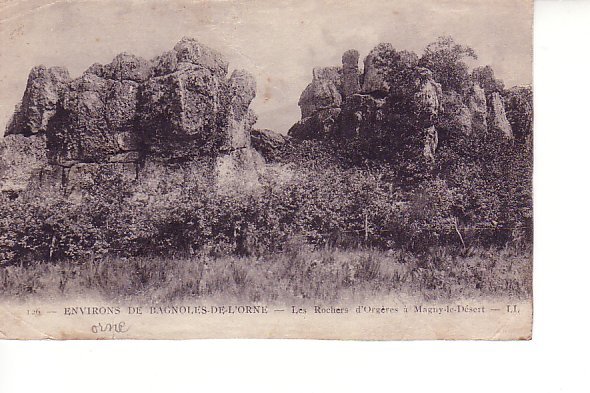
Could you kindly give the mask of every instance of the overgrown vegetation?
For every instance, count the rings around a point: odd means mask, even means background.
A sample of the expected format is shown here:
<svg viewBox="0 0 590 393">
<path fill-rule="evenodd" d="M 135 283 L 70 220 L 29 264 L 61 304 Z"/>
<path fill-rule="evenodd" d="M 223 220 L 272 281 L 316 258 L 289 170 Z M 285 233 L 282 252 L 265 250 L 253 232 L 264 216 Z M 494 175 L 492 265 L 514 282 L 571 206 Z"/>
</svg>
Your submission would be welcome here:
<svg viewBox="0 0 590 393">
<path fill-rule="evenodd" d="M 410 69 L 395 69 L 389 82 L 399 96 L 392 123 L 399 129 L 377 133 L 378 141 L 294 141 L 283 148 L 261 176 L 260 187 L 248 192 L 219 193 L 210 167 L 204 165 L 189 182 L 163 176 L 156 182 L 131 183 L 105 172 L 75 200 L 61 191 L 42 186 L 17 195 L 0 195 L 0 289 L 6 295 L 94 291 L 103 296 L 145 295 L 162 301 L 194 296 L 236 296 L 254 301 L 299 298 L 335 299 L 348 294 L 404 291 L 451 297 L 475 293 L 523 296 L 530 295 L 532 227 L 532 180 L 531 113 L 519 114 L 516 109 L 528 103 L 527 91 L 512 95 L 508 112 L 516 139 L 508 140 L 484 131 L 465 136 L 443 115 L 438 122 L 439 144 L 435 162 L 427 162 L 415 148 L 421 144 L 409 92 L 415 76 Z M 448 109 L 463 104 L 461 95 L 475 79 L 489 94 L 505 89 L 488 67 L 480 68 L 470 76 L 463 59 L 476 56 L 472 50 L 445 38 L 428 47 L 423 57 L 410 60 L 430 68 L 444 88 Z M 393 64 L 399 64 L 398 54 L 393 53 Z"/>
<path fill-rule="evenodd" d="M 118 178 L 103 178 L 101 183 L 83 194 L 81 202 L 56 191 L 39 188 L 12 199 L 4 196 L 0 202 L 0 257 L 3 264 L 24 264 L 39 261 L 94 259 L 109 256 L 131 257 L 189 255 L 204 248 L 214 255 L 260 255 L 281 251 L 285 243 L 296 236 L 315 246 L 394 248 L 418 252 L 434 246 L 497 246 L 530 241 L 530 185 L 524 182 L 529 168 L 522 159 L 508 154 L 496 156 L 487 148 L 480 151 L 470 144 L 472 159 L 467 155 L 457 156 L 450 145 L 442 151 L 440 164 L 433 173 L 413 188 L 401 187 L 394 170 L 385 164 L 362 168 L 325 164 L 320 168 L 312 168 L 312 162 L 302 160 L 300 165 L 274 164 L 267 169 L 257 190 L 249 193 L 219 193 L 205 172 L 195 181 L 178 188 L 163 181 L 155 188 L 150 185 L 131 185 Z M 509 154 L 512 148 L 508 143 L 504 148 Z"/>
<path fill-rule="evenodd" d="M 423 253 L 411 253 L 399 250 L 383 251 L 360 249 L 346 251 L 328 247 L 315 250 L 297 241 L 290 241 L 283 252 L 255 257 L 217 256 L 201 253 L 188 257 L 107 258 L 77 262 L 67 261 L 39 264 L 32 268 L 21 266 L 10 266 L 0 269 L 0 284 L 3 296 L 11 297 L 36 296 L 65 298 L 78 296 L 82 293 L 88 297 L 96 296 L 109 301 L 133 300 L 157 303 L 197 299 L 219 301 L 278 302 L 349 301 L 378 298 L 393 295 L 417 296 L 426 300 L 445 300 L 507 295 L 516 298 L 526 298 L 531 295 L 531 268 L 530 253 L 509 248 L 494 251 L 478 248 L 471 248 L 457 252 L 445 247 L 437 247 Z"/>
<path fill-rule="evenodd" d="M 530 240 L 527 225 L 531 188 L 512 186 L 522 180 L 517 173 L 501 172 L 501 181 L 486 181 L 487 170 L 459 160 L 449 152 L 448 162 L 443 160 L 431 177 L 412 189 L 400 188 L 388 165 L 361 168 L 325 163 L 319 168 L 314 166 L 319 148 L 310 162 L 300 153 L 300 165 L 275 164 L 269 167 L 258 190 L 248 194 L 219 194 L 205 175 L 189 187 L 179 189 L 163 183 L 156 188 L 131 188 L 119 178 L 104 178 L 101 185 L 84 194 L 81 203 L 54 191 L 39 189 L 12 199 L 4 197 L 0 204 L 0 256 L 4 265 L 0 270 L 0 287 L 5 295 L 41 294 L 45 293 L 72 294 L 77 290 L 108 296 L 144 295 L 159 300 L 187 297 L 230 296 L 273 301 L 301 298 L 331 299 L 340 296 L 361 296 L 405 290 L 430 296 L 457 297 L 471 293 L 525 296 L 530 292 Z M 497 164 L 490 160 L 489 165 L 502 172 L 502 160 Z M 490 158 L 473 151 L 475 156 L 485 161 Z"/>
</svg>

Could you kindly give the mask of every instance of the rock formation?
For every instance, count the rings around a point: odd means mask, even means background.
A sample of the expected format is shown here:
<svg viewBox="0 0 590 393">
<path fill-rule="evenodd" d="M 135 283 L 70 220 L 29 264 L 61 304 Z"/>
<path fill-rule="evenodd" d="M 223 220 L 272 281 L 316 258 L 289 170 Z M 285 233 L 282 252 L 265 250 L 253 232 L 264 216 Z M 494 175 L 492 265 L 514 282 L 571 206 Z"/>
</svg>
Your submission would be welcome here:
<svg viewBox="0 0 590 393">
<path fill-rule="evenodd" d="M 458 132 L 464 135 L 478 135 L 489 133 L 508 139 L 513 139 L 512 127 L 507 116 L 502 95 L 503 84 L 495 79 L 491 67 L 482 67 L 475 70 L 466 92 L 444 91 L 429 69 L 420 66 L 418 57 L 413 53 L 395 50 L 391 44 L 379 44 L 364 58 L 364 70 L 360 74 L 358 68 L 358 51 L 348 50 L 342 57 L 342 67 L 315 68 L 313 74 L 313 79 L 301 96 L 299 103 L 303 118 L 289 130 L 289 135 L 297 139 L 355 139 L 378 145 L 376 149 L 382 151 L 389 149 L 411 149 L 413 146 L 399 146 L 401 139 L 417 139 L 421 142 L 420 150 L 427 161 L 434 162 L 439 140 L 438 130 L 442 127 L 448 132 Z M 415 138 L 409 137 L 407 133 L 414 134 Z"/>
<path fill-rule="evenodd" d="M 19 192 L 25 190 L 29 184 L 31 178 L 42 173 L 47 166 L 47 161 L 45 145 L 46 145 L 46 139 L 44 135 L 33 135 L 29 136 L 19 135 L 9 135 L 0 140 L 0 192 Z"/>
<path fill-rule="evenodd" d="M 33 68 L 30 72 L 26 88 L 21 102 L 17 107 L 15 114 L 8 125 L 6 135 L 17 133 L 25 135 L 29 135 L 47 131 L 49 120 L 55 115 L 59 101 L 63 98 L 63 94 L 70 79 L 68 71 L 60 67 L 55 67 L 47 68 L 43 66 L 38 66 Z"/>
<path fill-rule="evenodd" d="M 509 139 L 513 139 L 513 135 L 512 128 L 506 116 L 503 100 L 498 92 L 494 92 L 491 96 L 488 111 L 488 122 L 493 131 L 496 131 L 502 134 L 505 138 Z"/>
<path fill-rule="evenodd" d="M 382 43 L 375 47 L 364 60 L 364 72 L 362 89 L 362 93 L 369 94 L 388 94 L 390 87 L 386 79 L 387 65 L 387 57 L 389 54 L 395 52 L 391 44 L 384 44 Z"/>
<path fill-rule="evenodd" d="M 468 98 L 468 108 L 471 115 L 471 119 L 472 129 L 476 132 L 484 132 L 487 128 L 487 102 L 485 93 L 483 89 L 475 82 L 471 87 L 471 89 Z"/>
<path fill-rule="evenodd" d="M 421 150 L 427 159 L 433 160 L 438 138 L 435 123 L 442 110 L 442 91 L 440 85 L 434 81 L 431 71 L 417 66 L 417 57 L 407 52 L 396 52 L 390 44 L 379 44 L 364 60 L 365 68 L 361 75 L 358 70 L 358 51 L 348 50 L 342 57 L 342 68 L 330 68 L 334 72 L 328 73 L 315 70 L 312 82 L 304 91 L 299 102 L 302 112 L 302 119 L 290 129 L 289 136 L 300 139 L 322 139 L 335 138 L 371 140 L 389 135 L 390 139 L 398 137 L 392 125 L 403 115 L 416 126 L 416 133 L 421 135 L 422 145 Z M 397 85 L 392 85 L 392 74 L 398 72 L 405 78 Z M 399 104 L 401 100 L 405 103 L 403 108 Z"/>
<path fill-rule="evenodd" d="M 345 98 L 357 93 L 360 91 L 359 75 L 358 64 L 359 59 L 359 55 L 358 51 L 354 50 L 349 50 L 343 54 L 342 59 L 342 96 Z"/>
<path fill-rule="evenodd" d="M 435 124 L 439 114 L 443 111 L 442 102 L 442 89 L 440 84 L 434 81 L 431 71 L 425 68 L 418 68 L 418 76 L 416 83 L 418 88 L 414 99 L 416 103 L 419 123 L 422 127 L 424 138 L 423 154 L 428 160 L 433 161 L 438 143 L 438 133 Z"/>
<path fill-rule="evenodd" d="M 359 71 L 359 54 L 355 49 L 344 52 L 341 66 L 313 68 L 312 80 L 300 96 L 301 118 L 285 136 L 269 130 L 251 130 L 257 118 L 249 107 L 256 94 L 256 82 L 250 74 L 242 70 L 234 70 L 228 78 L 228 64 L 221 54 L 190 38 L 183 38 L 173 49 L 149 60 L 125 53 L 116 56 L 110 64 L 93 64 L 79 77 L 72 79 L 64 68 L 37 66 L 31 70 L 23 97 L 8 125 L 6 135 L 0 143 L 0 191 L 20 192 L 33 183 L 59 187 L 75 197 L 104 178 L 119 177 L 125 182 L 155 185 L 160 177 L 170 177 L 181 181 L 193 181 L 195 171 L 204 171 L 215 176 L 218 187 L 239 191 L 255 186 L 265 158 L 272 162 L 285 147 L 297 145 L 297 140 L 333 140 L 353 149 L 362 148 L 363 158 L 405 159 L 414 160 L 421 157 L 430 163 L 435 162 L 441 136 L 451 133 L 474 137 L 486 133 L 511 140 L 530 138 L 532 129 L 532 91 L 525 87 L 504 90 L 503 84 L 495 79 L 490 66 L 474 70 L 465 92 L 444 91 L 429 69 L 420 66 L 418 57 L 413 53 L 395 50 L 390 44 L 379 44 L 364 60 L 364 69 Z"/>
<path fill-rule="evenodd" d="M 291 137 L 266 129 L 253 129 L 251 132 L 251 140 L 252 146 L 266 158 L 271 160 L 275 157 L 276 153 L 288 143 Z"/>
<path fill-rule="evenodd" d="M 219 53 L 190 38 L 183 38 L 173 49 L 149 61 L 124 52 L 107 65 L 93 64 L 78 78 L 72 79 L 64 68 L 38 66 L 31 70 L 23 98 L 8 126 L 2 149 L 1 186 L 21 189 L 27 178 L 46 173 L 63 172 L 59 177 L 69 191 L 91 183 L 94 175 L 106 170 L 131 181 L 141 174 L 146 162 L 157 161 L 163 165 L 205 157 L 210 157 L 224 167 L 223 178 L 227 179 L 227 170 L 243 167 L 252 170 L 262 159 L 250 146 L 250 131 L 257 118 L 248 107 L 256 95 L 256 85 L 252 76 L 243 70 L 236 70 L 227 78 L 228 64 Z M 5 180 L 8 166 L 19 166 L 23 160 L 36 161 L 11 182 Z"/>
<path fill-rule="evenodd" d="M 308 117 L 321 110 L 340 107 L 342 103 L 342 82 L 341 84 L 342 72 L 337 68 L 332 67 L 328 68 L 317 68 L 313 70 L 313 81 L 306 87 L 301 96 L 299 102 L 303 118 Z"/>
</svg>

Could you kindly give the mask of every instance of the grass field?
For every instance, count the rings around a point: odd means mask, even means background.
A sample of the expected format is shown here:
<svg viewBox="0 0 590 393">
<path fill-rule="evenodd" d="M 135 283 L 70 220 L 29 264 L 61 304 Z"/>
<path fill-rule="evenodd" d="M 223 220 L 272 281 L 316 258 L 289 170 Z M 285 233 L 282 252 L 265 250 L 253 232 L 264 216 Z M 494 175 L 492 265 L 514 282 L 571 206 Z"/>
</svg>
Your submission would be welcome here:
<svg viewBox="0 0 590 393">
<path fill-rule="evenodd" d="M 215 300 L 237 300 L 245 302 L 291 302 L 347 300 L 403 294 L 429 299 L 453 299 L 484 296 L 498 296 L 520 298 L 530 298 L 532 287 L 532 254 L 530 250 L 474 248 L 452 253 L 445 248 L 436 248 L 418 255 L 402 251 L 386 251 L 366 249 L 348 250 L 329 248 L 317 250 L 299 245 L 282 252 L 260 257 L 210 256 L 200 254 L 179 258 L 113 258 L 75 262 L 36 263 L 0 267 L 0 294 L 7 298 L 64 298 L 80 296 L 97 296 L 106 300 L 138 300 L 150 302 L 165 302 L 192 299 Z"/>
</svg>

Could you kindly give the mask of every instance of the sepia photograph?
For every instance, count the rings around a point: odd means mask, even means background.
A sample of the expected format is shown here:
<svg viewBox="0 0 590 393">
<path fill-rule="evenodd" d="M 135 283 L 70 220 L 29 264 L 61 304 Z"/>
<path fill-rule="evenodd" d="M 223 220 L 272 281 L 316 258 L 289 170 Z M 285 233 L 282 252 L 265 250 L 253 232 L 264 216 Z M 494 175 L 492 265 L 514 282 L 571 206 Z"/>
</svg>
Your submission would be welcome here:
<svg viewBox="0 0 590 393">
<path fill-rule="evenodd" d="M 7 1 L 0 5 L 0 333 L 2 339 L 92 339 L 289 338 L 380 340 L 432 339 L 531 340 L 533 312 L 533 2 L 529 0 L 361 1 L 300 0 L 206 1 L 101 1 Z"/>
</svg>

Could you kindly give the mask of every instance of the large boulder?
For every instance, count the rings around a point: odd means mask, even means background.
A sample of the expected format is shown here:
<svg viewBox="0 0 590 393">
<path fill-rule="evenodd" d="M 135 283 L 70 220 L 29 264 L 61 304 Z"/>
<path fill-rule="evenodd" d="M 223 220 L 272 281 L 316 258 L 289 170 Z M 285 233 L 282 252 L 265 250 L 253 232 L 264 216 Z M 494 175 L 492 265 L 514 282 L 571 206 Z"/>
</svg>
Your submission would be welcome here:
<svg viewBox="0 0 590 393">
<path fill-rule="evenodd" d="M 512 128 L 506 116 L 504 105 L 502 98 L 498 92 L 492 93 L 488 110 L 488 121 L 492 132 L 496 132 L 500 133 L 503 137 L 509 139 L 513 139 L 513 135 Z"/>
<path fill-rule="evenodd" d="M 217 51 L 202 44 L 193 38 L 185 37 L 175 45 L 174 50 L 177 54 L 176 58 L 177 62 L 177 69 L 181 69 L 183 67 L 183 63 L 187 63 L 208 69 L 216 76 L 222 78 L 227 75 L 228 63 L 220 52 Z"/>
<path fill-rule="evenodd" d="M 15 180 L 0 178 L 0 187 L 22 188 L 35 171 L 49 168 L 41 178 L 63 182 L 67 192 L 75 195 L 109 177 L 121 178 L 123 182 L 132 182 L 141 175 L 141 169 L 147 161 L 166 162 L 191 162 L 196 166 L 201 158 L 206 157 L 212 162 L 225 155 L 239 157 L 237 168 L 248 167 L 244 160 L 251 159 L 258 162 L 260 157 L 250 147 L 250 131 L 257 118 L 249 107 L 256 94 L 255 79 L 246 71 L 236 70 L 227 78 L 228 64 L 221 54 L 190 38 L 183 38 L 173 49 L 149 61 L 124 52 L 105 65 L 93 64 L 80 77 L 71 80 L 66 70 L 59 68 L 34 67 L 31 72 L 23 98 L 9 126 L 8 138 L 3 143 L 2 173 L 16 175 Z M 20 134 L 18 140 L 12 140 L 10 134 Z M 36 140 L 30 135 L 41 135 Z"/>
<path fill-rule="evenodd" d="M 316 111 L 332 108 L 337 108 L 341 106 L 342 102 L 342 96 L 341 91 L 342 87 L 341 76 L 341 69 L 336 67 L 327 67 L 325 68 L 318 68 L 314 69 L 312 82 L 306 87 L 302 93 L 298 103 L 302 114 L 302 118 L 311 117 Z"/>
<path fill-rule="evenodd" d="M 227 135 L 226 143 L 222 146 L 222 150 L 231 151 L 242 148 L 246 148 L 250 146 L 250 132 L 257 119 L 255 114 L 249 108 L 250 104 L 255 97 L 256 93 L 256 82 L 252 75 L 244 70 L 235 70 L 232 74 L 228 83 L 227 104 L 227 121 L 226 130 L 222 131 Z"/>
<path fill-rule="evenodd" d="M 387 66 L 391 54 L 395 52 L 395 51 L 392 45 L 388 43 L 381 43 L 371 51 L 364 61 L 364 70 L 362 92 L 366 94 L 373 94 L 384 95 L 389 93 L 390 87 L 387 78 L 388 67 Z"/>
<path fill-rule="evenodd" d="M 330 108 L 314 112 L 311 116 L 304 118 L 292 126 L 288 131 L 288 135 L 297 139 L 309 140 L 310 139 L 328 139 L 334 136 L 337 131 L 339 123 L 338 123 L 340 114 L 342 110 L 339 108 Z"/>
<path fill-rule="evenodd" d="M 140 57 L 130 54 L 124 52 L 116 56 L 111 63 L 107 65 L 103 65 L 95 63 L 84 72 L 93 74 L 102 78 L 120 81 L 131 81 L 140 83 L 145 81 L 152 75 L 153 69 L 152 63 Z"/>
<path fill-rule="evenodd" d="M 253 129 L 251 132 L 251 141 L 252 147 L 262 154 L 266 159 L 273 159 L 276 155 L 289 141 L 290 137 L 268 129 Z"/>
<path fill-rule="evenodd" d="M 468 99 L 468 108 L 471 114 L 472 130 L 477 133 L 481 133 L 487 131 L 487 101 L 484 89 L 480 87 L 476 82 L 471 87 L 469 92 Z"/>
<path fill-rule="evenodd" d="M 206 69 L 219 78 L 226 78 L 228 67 L 228 63 L 220 53 L 204 45 L 192 38 L 185 37 L 177 43 L 172 51 L 169 51 L 151 60 L 154 67 L 153 71 L 155 76 L 160 76 L 176 72 L 194 68 L 199 68 Z"/>
<path fill-rule="evenodd" d="M 303 92 L 298 105 L 301 107 L 302 117 L 308 117 L 313 115 L 313 113 L 320 110 L 339 107 L 342 103 L 342 99 L 341 95 L 333 82 L 322 80 L 315 80 Z"/>
<path fill-rule="evenodd" d="M 23 135 L 8 135 L 0 139 L 0 192 L 19 192 L 25 190 L 34 179 L 38 179 L 47 166 L 46 147 L 46 137 L 42 135 L 33 135 L 28 137 Z"/>
<path fill-rule="evenodd" d="M 59 164 L 66 164 L 72 161 L 98 162 L 107 160 L 109 156 L 125 151 L 137 150 L 137 132 L 135 126 L 135 121 L 137 101 L 138 83 L 130 80 L 121 81 L 103 78 L 92 73 L 86 73 L 81 77 L 74 80 L 70 83 L 61 103 L 61 108 L 52 120 L 47 132 L 47 141 L 50 159 Z"/>
<path fill-rule="evenodd" d="M 139 123 L 144 136 L 144 140 L 150 153 L 179 157 L 195 155 L 210 150 L 218 150 L 222 143 L 220 136 L 214 131 L 225 128 L 227 117 L 219 113 L 224 110 L 221 93 L 222 87 L 219 79 L 208 69 L 195 68 L 152 78 L 142 85 L 139 98 Z"/>
<path fill-rule="evenodd" d="M 29 74 L 26 88 L 21 102 L 17 107 L 13 116 L 9 122 L 5 135 L 20 134 L 29 135 L 47 131 L 49 122 L 56 112 L 58 108 L 58 104 L 61 99 L 70 79 L 68 71 L 61 67 L 46 67 L 42 65 L 33 68 Z"/>
<path fill-rule="evenodd" d="M 244 71 L 235 71 L 229 80 L 222 79 L 208 68 L 193 67 L 177 71 L 167 75 L 152 78 L 142 85 L 139 101 L 139 123 L 144 136 L 144 140 L 149 152 L 174 158 L 185 158 L 197 155 L 215 155 L 220 152 L 249 146 L 249 130 L 256 118 L 247 110 L 255 94 L 256 86 L 253 77 Z"/>
<path fill-rule="evenodd" d="M 354 50 L 348 50 L 343 54 L 342 59 L 342 97 L 348 97 L 359 92 L 360 91 L 359 76 L 358 63 L 359 59 L 359 55 L 358 51 Z"/>
</svg>

